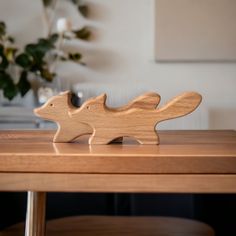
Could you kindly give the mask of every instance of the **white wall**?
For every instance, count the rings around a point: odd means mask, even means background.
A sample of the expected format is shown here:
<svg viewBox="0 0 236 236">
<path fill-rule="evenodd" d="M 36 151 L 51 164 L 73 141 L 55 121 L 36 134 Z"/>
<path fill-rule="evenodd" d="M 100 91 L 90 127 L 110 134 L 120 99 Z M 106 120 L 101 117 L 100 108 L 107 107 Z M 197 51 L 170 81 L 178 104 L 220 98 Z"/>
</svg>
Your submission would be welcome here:
<svg viewBox="0 0 236 236">
<path fill-rule="evenodd" d="M 85 21 L 70 9 L 70 14 L 73 19 L 73 25 L 81 25 L 85 24 L 89 25 L 94 33 L 93 38 L 90 42 L 71 42 L 70 47 L 79 50 L 83 53 L 87 67 L 75 65 L 64 65 L 60 67 L 58 73 L 63 81 L 64 88 L 68 87 L 68 81 L 72 82 L 74 90 L 79 90 L 84 92 L 86 98 L 104 92 L 108 93 L 108 104 L 116 106 L 126 103 L 130 99 L 139 94 L 146 91 L 157 91 L 162 97 L 162 103 L 184 91 L 193 90 L 201 93 L 203 97 L 203 101 L 199 109 L 189 116 L 172 121 L 168 121 L 161 125 L 160 128 L 181 129 L 236 129 L 236 63 L 166 63 L 159 64 L 154 61 L 154 0 L 87 0 L 88 5 L 90 6 L 91 16 L 89 20 Z M 21 42 L 29 38 L 33 38 L 43 32 L 39 18 L 41 8 L 37 1 L 24 0 L 10 1 L 5 0 L 0 2 L 0 18 L 5 20 L 9 25 L 10 33 L 15 34 Z M 27 2 L 26 7 L 22 8 L 13 8 L 13 2 L 19 4 L 23 2 Z M 60 15 L 64 14 L 63 7 L 59 5 Z M 38 20 L 37 27 L 34 23 Z M 15 14 L 17 13 L 17 20 Z"/>
</svg>

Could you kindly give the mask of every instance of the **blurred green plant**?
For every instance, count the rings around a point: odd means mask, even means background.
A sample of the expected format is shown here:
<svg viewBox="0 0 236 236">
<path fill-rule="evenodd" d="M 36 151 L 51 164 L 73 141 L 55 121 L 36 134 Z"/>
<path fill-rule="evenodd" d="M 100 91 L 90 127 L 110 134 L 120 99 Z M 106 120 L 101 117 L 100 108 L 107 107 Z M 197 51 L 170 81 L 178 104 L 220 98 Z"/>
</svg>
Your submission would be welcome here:
<svg viewBox="0 0 236 236">
<path fill-rule="evenodd" d="M 64 52 L 61 46 L 63 41 L 73 39 L 88 40 L 91 34 L 89 30 L 85 27 L 78 29 L 63 29 L 64 25 L 62 23 L 62 29 L 55 33 L 51 33 L 51 28 L 52 22 L 48 22 L 48 32 L 46 38 L 40 38 L 34 43 L 26 44 L 24 48 L 21 50 L 15 46 L 15 39 L 11 36 L 7 34 L 7 28 L 5 22 L 1 21 L 0 24 L 0 87 L 3 91 L 3 95 L 11 101 L 18 93 L 23 97 L 31 88 L 32 86 L 29 80 L 29 75 L 34 74 L 36 78 L 40 78 L 51 83 L 56 75 L 55 66 L 58 60 L 63 61 L 70 61 L 82 64 L 85 64 L 81 61 L 82 55 L 78 52 Z M 88 7 L 84 5 L 78 0 L 66 0 L 72 3 L 77 7 L 79 13 L 84 17 L 88 17 Z M 48 16 L 46 12 L 47 8 L 49 8 L 54 11 L 57 0 L 42 0 L 44 8 L 44 15 L 47 20 Z M 13 66 L 19 73 L 11 73 Z"/>
<path fill-rule="evenodd" d="M 26 80 L 25 82 L 25 73 L 21 72 L 20 78 L 16 81 L 10 72 L 10 67 L 14 66 L 15 64 L 15 56 L 18 50 L 13 44 L 14 44 L 14 38 L 8 35 L 7 32 L 6 26 L 4 22 L 0 22 L 0 87 L 3 91 L 4 96 L 10 100 L 17 95 L 18 92 L 21 91 L 22 96 L 26 94 L 21 90 L 22 84 L 28 91 L 28 87 L 30 87 L 29 82 Z"/>
</svg>

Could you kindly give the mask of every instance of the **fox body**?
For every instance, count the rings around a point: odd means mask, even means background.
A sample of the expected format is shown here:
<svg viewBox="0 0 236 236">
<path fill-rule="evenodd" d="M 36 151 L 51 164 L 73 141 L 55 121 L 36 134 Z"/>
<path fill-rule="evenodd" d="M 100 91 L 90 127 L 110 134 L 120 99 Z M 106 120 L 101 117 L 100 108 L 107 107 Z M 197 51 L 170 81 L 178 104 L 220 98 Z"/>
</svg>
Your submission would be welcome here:
<svg viewBox="0 0 236 236">
<path fill-rule="evenodd" d="M 80 108 L 74 107 L 71 103 L 71 95 L 69 92 L 65 92 L 51 98 L 41 107 L 34 110 L 36 115 L 48 120 L 55 121 L 58 125 L 58 129 L 54 137 L 53 142 L 68 142 L 72 141 L 78 137 L 82 135 L 94 133 L 92 127 L 85 121 L 79 120 L 78 117 L 73 117 L 69 115 L 77 110 L 80 110 Z M 160 100 L 160 96 L 155 93 L 147 93 L 141 96 L 140 96 L 135 99 L 130 103 L 125 106 L 114 109 L 115 108 L 109 108 L 105 106 L 107 110 L 113 113 L 118 113 L 123 111 L 127 111 L 132 108 L 142 107 L 144 109 L 151 110 L 155 109 L 158 104 Z"/>
<path fill-rule="evenodd" d="M 93 133 L 89 140 L 89 144 L 107 144 L 116 138 L 127 136 L 135 138 L 140 144 L 158 144 L 159 142 L 158 136 L 155 130 L 156 124 L 164 120 L 171 119 L 189 114 L 191 112 L 197 108 L 201 101 L 201 95 L 194 92 L 187 92 L 173 99 L 168 103 L 159 109 L 144 109 L 141 107 L 137 107 L 115 112 L 106 108 L 105 104 L 106 100 L 106 95 L 104 94 L 89 100 L 82 105 L 79 109 L 70 112 L 71 117 L 89 125 L 93 128 Z"/>
<path fill-rule="evenodd" d="M 84 134 L 92 134 L 89 140 L 89 144 L 107 144 L 121 137 L 127 136 L 132 137 L 142 144 L 158 144 L 159 142 L 158 136 L 155 129 L 156 124 L 162 121 L 175 118 L 186 115 L 190 113 L 197 108 L 201 101 L 201 95 L 194 92 L 189 92 L 181 94 L 160 108 L 155 109 L 160 100 L 160 96 L 155 93 L 147 93 L 134 99 L 132 102 L 125 106 L 116 109 L 106 107 L 106 95 L 104 94 L 86 101 L 80 108 L 74 107 L 71 103 L 71 95 L 68 91 L 59 95 L 53 97 L 46 102 L 42 107 L 35 109 L 35 114 L 45 119 L 55 121 L 58 125 L 58 129 L 53 140 L 55 142 L 69 142 Z"/>
</svg>

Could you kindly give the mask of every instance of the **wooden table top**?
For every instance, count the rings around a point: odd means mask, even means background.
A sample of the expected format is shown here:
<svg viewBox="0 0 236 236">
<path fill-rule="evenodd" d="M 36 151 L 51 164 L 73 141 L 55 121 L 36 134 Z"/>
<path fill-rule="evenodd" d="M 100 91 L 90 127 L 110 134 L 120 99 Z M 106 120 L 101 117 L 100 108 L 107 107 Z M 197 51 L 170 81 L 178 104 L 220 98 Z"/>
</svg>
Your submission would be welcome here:
<svg viewBox="0 0 236 236">
<path fill-rule="evenodd" d="M 192 193 L 236 193 L 236 131 L 160 131 L 160 145 L 139 145 L 126 140 L 124 144 L 104 145 L 89 146 L 84 138 L 76 143 L 52 143 L 53 131 L 36 131 L 0 131 L 0 191 L 15 191 L 80 192 L 121 192 Z"/>
<path fill-rule="evenodd" d="M 86 144 L 87 140 L 81 139 L 75 143 L 52 143 L 52 138 L 55 131 L 42 131 L 38 130 L 28 131 L 15 131 L 0 131 L 0 172 L 45 173 L 100 173 L 165 174 L 173 174 L 177 173 L 184 174 L 192 173 L 227 174 L 232 174 L 236 173 L 236 131 L 229 130 L 215 131 L 160 131 L 160 145 L 141 145 L 125 140 L 125 144 L 99 145 L 90 145 Z"/>
</svg>

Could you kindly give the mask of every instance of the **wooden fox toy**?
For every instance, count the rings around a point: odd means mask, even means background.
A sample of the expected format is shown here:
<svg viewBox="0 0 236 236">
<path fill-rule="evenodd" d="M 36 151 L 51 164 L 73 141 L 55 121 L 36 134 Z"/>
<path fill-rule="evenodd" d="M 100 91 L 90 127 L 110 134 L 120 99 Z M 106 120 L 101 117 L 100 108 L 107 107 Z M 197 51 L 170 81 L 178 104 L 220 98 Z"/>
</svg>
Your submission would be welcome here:
<svg viewBox="0 0 236 236">
<path fill-rule="evenodd" d="M 93 132 L 89 140 L 89 144 L 107 144 L 116 138 L 128 136 L 136 139 L 141 144 L 159 144 L 159 139 L 155 129 L 156 124 L 162 121 L 175 118 L 189 114 L 197 108 L 200 103 L 202 98 L 200 94 L 193 92 L 188 92 L 180 95 L 173 99 L 162 107 L 158 109 L 145 109 L 141 107 L 131 107 L 128 109 L 115 111 L 107 108 L 105 104 L 107 95 L 103 94 L 87 101 L 79 108 L 68 113 L 76 124 L 76 121 L 84 123 L 93 128 Z"/>
<path fill-rule="evenodd" d="M 48 120 L 55 121 L 58 125 L 58 129 L 54 137 L 53 142 L 68 142 L 72 141 L 78 137 L 82 135 L 88 134 L 92 134 L 93 130 L 91 126 L 86 122 L 82 122 L 76 117 L 71 117 L 70 114 L 79 108 L 73 106 L 71 102 L 71 92 L 65 92 L 53 97 L 48 100 L 42 107 L 34 109 L 34 113 L 38 116 Z M 155 109 L 160 101 L 160 97 L 158 94 L 151 92 L 142 95 L 138 97 L 131 102 L 125 106 L 119 108 L 113 109 L 115 108 L 109 108 L 104 105 L 105 109 L 111 112 L 118 112 L 127 111 L 132 108 L 136 108 L 140 107 L 143 109 Z"/>
</svg>

